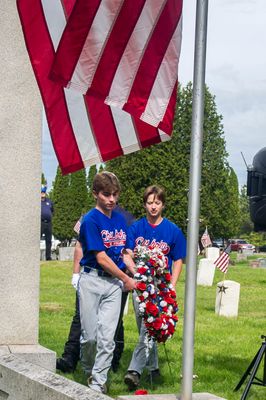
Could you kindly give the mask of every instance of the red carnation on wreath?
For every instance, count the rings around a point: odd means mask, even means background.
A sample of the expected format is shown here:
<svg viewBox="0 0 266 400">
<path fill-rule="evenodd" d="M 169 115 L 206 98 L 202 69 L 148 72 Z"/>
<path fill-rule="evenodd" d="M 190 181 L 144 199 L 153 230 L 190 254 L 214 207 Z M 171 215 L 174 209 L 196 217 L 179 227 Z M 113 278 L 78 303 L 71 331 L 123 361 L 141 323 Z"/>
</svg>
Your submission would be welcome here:
<svg viewBox="0 0 266 400">
<path fill-rule="evenodd" d="M 148 248 L 144 246 L 137 246 L 134 252 L 134 258 L 137 269 L 134 277 L 137 281 L 136 287 L 137 295 L 137 300 L 139 303 L 139 311 L 143 318 L 148 337 L 158 342 L 164 342 L 173 336 L 178 318 L 176 314 L 178 310 L 178 306 L 176 302 L 176 294 L 174 288 L 170 282 L 171 278 L 167 259 L 159 248 Z"/>
</svg>

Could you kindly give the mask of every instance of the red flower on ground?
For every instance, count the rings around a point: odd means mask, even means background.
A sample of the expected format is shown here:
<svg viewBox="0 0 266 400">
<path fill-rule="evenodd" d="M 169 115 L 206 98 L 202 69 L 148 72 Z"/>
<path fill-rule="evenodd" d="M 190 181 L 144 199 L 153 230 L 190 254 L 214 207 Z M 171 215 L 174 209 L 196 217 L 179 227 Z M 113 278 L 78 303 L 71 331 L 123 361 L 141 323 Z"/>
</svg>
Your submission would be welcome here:
<svg viewBox="0 0 266 400">
<path fill-rule="evenodd" d="M 147 395 L 148 393 L 148 391 L 144 389 L 140 389 L 136 390 L 134 394 L 137 395 Z"/>
</svg>

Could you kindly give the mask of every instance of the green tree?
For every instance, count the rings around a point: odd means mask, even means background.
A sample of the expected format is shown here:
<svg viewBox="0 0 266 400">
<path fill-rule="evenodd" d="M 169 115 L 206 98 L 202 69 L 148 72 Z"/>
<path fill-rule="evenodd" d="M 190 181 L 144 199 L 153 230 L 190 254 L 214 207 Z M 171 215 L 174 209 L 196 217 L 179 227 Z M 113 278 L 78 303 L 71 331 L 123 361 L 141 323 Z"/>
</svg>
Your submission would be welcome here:
<svg viewBox="0 0 266 400">
<path fill-rule="evenodd" d="M 88 192 L 86 178 L 86 171 L 87 170 L 83 169 L 71 174 L 70 175 L 70 200 L 71 206 L 70 211 L 72 222 L 72 231 L 75 223 L 80 217 L 80 216 L 84 214 L 88 211 L 89 205 Z M 72 235 L 73 236 L 73 231 Z"/>
<path fill-rule="evenodd" d="M 69 228 L 71 220 L 69 210 L 71 206 L 70 193 L 70 175 L 62 175 L 60 167 L 58 167 L 57 172 L 53 186 L 51 196 L 51 198 L 54 204 L 53 229 L 54 234 L 58 239 L 62 241 L 66 241 L 73 237 L 73 225 L 71 232 Z"/>
<path fill-rule="evenodd" d="M 97 169 L 96 165 L 92 165 L 94 166 L 90 166 L 87 179 L 88 195 L 88 209 L 90 209 L 94 207 L 95 205 L 95 201 L 92 194 L 92 188 L 93 180 L 95 176 L 96 172 L 97 174 Z"/>
<path fill-rule="evenodd" d="M 41 178 L 41 184 L 43 185 L 47 185 L 47 181 L 43 172 L 42 171 Z"/>
<path fill-rule="evenodd" d="M 239 231 L 240 235 L 246 235 L 250 233 L 253 229 L 254 226 L 252 222 L 250 217 L 249 204 L 249 200 L 247 194 L 247 188 L 244 184 L 241 188 L 239 197 L 240 213 L 240 229 Z"/>
<path fill-rule="evenodd" d="M 81 170 L 72 174 L 62 175 L 60 168 L 58 166 L 56 177 L 53 183 L 52 193 L 51 197 L 53 201 L 54 205 L 53 232 L 55 236 L 66 244 L 74 235 L 73 227 L 82 214 L 86 212 L 89 206 L 88 201 L 88 195 L 86 181 L 86 174 L 85 170 Z"/>
<path fill-rule="evenodd" d="M 182 229 L 186 230 L 189 178 L 192 108 L 192 84 L 190 83 L 179 91 L 179 96 L 174 124 L 174 130 L 172 140 L 142 150 L 110 161 L 106 165 L 106 169 L 117 174 L 122 184 L 121 204 L 138 217 L 143 215 L 142 196 L 144 188 L 152 184 L 158 184 L 165 187 L 167 195 L 167 203 L 164 215 L 178 224 Z M 201 209 L 202 229 L 204 230 L 206 224 L 210 229 L 210 233 L 214 236 L 228 237 L 228 231 L 234 229 L 234 225 L 230 219 L 234 213 L 233 208 L 238 208 L 238 199 L 235 193 L 235 183 L 232 191 L 230 182 L 232 172 L 228 164 L 222 121 L 222 116 L 218 114 L 214 97 L 206 87 L 205 96 L 204 129 L 202 164 Z M 234 195 L 234 201 L 231 202 L 231 195 Z M 226 212 L 230 206 L 230 213 Z"/>
</svg>

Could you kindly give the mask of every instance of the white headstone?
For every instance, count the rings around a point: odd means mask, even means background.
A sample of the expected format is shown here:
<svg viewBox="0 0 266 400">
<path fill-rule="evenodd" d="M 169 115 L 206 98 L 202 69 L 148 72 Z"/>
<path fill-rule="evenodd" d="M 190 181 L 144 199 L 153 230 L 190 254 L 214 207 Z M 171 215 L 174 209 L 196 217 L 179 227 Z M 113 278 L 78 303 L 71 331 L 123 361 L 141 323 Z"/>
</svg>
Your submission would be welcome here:
<svg viewBox="0 0 266 400">
<path fill-rule="evenodd" d="M 220 249 L 216 247 L 210 247 L 206 248 L 206 257 L 208 260 L 212 260 L 214 261 L 219 257 L 220 253 Z"/>
<path fill-rule="evenodd" d="M 71 246 L 69 247 L 59 247 L 59 260 L 62 261 L 73 261 L 75 247 L 71 247 Z"/>
<path fill-rule="evenodd" d="M 237 282 L 229 280 L 225 280 L 217 284 L 216 296 L 215 313 L 220 316 L 231 317 L 238 317 L 238 310 L 240 294 L 240 284 Z"/>
<path fill-rule="evenodd" d="M 237 253 L 237 261 L 246 261 L 247 259 L 247 255 L 243 253 Z"/>
<path fill-rule="evenodd" d="M 248 257 L 249 256 L 255 255 L 254 254 L 254 252 L 252 250 L 248 249 L 243 249 L 242 253 Z"/>
<path fill-rule="evenodd" d="M 213 261 L 205 258 L 204 258 L 200 260 L 197 275 L 197 285 L 208 286 L 212 286 L 215 272 L 215 267 Z"/>
</svg>

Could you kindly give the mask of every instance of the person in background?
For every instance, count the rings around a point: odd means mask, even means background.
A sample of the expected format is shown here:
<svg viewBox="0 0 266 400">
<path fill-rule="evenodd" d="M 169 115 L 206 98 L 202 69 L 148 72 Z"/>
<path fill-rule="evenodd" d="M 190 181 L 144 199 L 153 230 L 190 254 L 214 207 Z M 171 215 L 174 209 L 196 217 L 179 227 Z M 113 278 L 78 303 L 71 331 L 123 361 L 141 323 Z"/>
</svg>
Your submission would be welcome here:
<svg viewBox="0 0 266 400">
<path fill-rule="evenodd" d="M 129 229 L 127 237 L 126 250 L 124 258 L 124 262 L 128 265 L 132 263 L 133 252 L 136 246 L 145 246 L 151 248 L 159 247 L 168 259 L 168 263 L 171 275 L 171 284 L 175 287 L 182 269 L 182 260 L 186 255 L 186 240 L 180 228 L 170 221 L 161 215 L 165 206 L 165 193 L 163 188 L 154 185 L 149 187 L 144 191 L 143 200 L 143 204 L 146 211 L 146 216 L 135 222 Z M 130 390 L 136 389 L 139 384 L 141 375 L 145 367 L 148 367 L 150 375 L 152 379 L 160 376 L 158 361 L 158 357 L 156 344 L 154 342 L 147 361 L 145 339 L 146 333 L 146 329 L 139 311 L 139 306 L 136 300 L 137 295 L 135 291 L 133 294 L 133 302 L 139 334 L 139 341 L 135 349 L 126 375 L 124 381 L 128 386 Z"/>
<path fill-rule="evenodd" d="M 69 333 L 68 338 L 64 346 L 64 351 L 61 357 L 56 359 L 56 369 L 57 369 L 64 373 L 69 373 L 74 372 L 80 357 L 80 342 L 81 330 L 79 306 L 78 296 L 76 294 L 76 300 L 75 313 L 72 320 Z M 123 314 L 128 295 L 128 291 L 123 291 L 122 294 L 120 314 L 118 323 L 115 334 L 115 347 L 111 366 L 114 372 L 118 371 L 119 364 L 124 348 L 124 337 Z M 73 228 L 78 237 L 74 252 L 72 284 L 77 291 L 80 274 L 80 266 L 79 264 L 82 257 L 82 247 L 79 238 L 79 233 L 82 220 L 82 216 Z M 127 226 L 130 226 L 135 220 L 134 216 L 129 212 L 119 205 L 117 203 L 115 210 L 124 216 Z"/>
<path fill-rule="evenodd" d="M 52 235 L 52 218 L 54 210 L 52 201 L 48 198 L 47 193 L 47 187 L 43 185 L 42 184 L 41 191 L 41 240 L 45 235 L 46 251 L 46 259 L 47 261 L 51 260 L 51 255 Z"/>
</svg>

